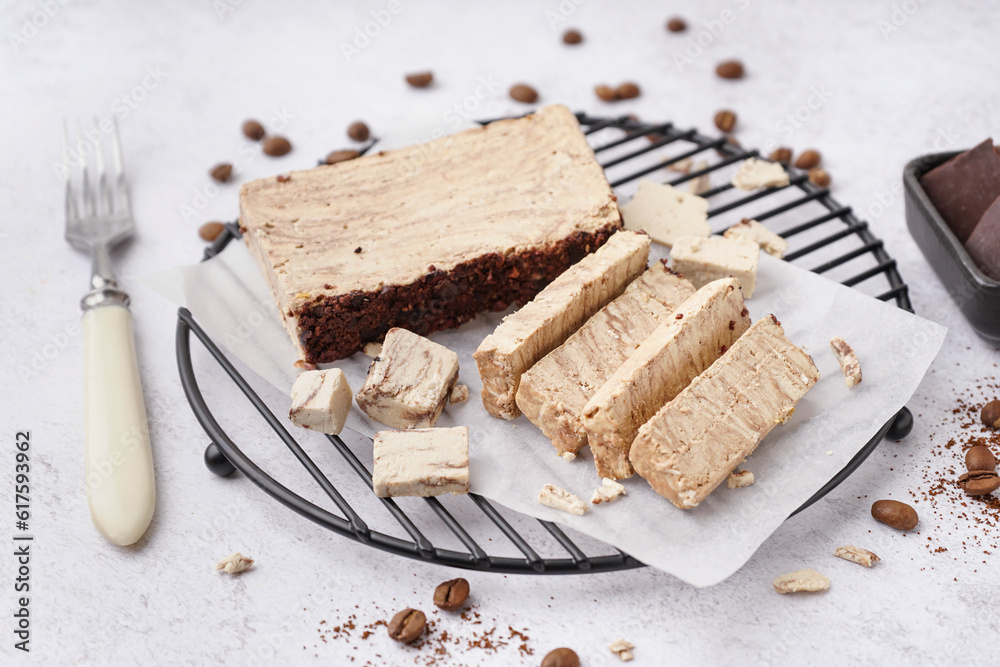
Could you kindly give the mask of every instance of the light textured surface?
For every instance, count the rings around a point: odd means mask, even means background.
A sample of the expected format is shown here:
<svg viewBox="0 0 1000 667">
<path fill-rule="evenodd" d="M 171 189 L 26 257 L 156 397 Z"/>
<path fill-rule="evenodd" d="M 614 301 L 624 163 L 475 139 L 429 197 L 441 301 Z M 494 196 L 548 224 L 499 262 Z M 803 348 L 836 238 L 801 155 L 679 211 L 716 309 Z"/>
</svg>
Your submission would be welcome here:
<svg viewBox="0 0 1000 667">
<path fill-rule="evenodd" d="M 291 391 L 291 405 L 289 411 L 289 417 L 294 425 L 329 434 L 339 434 L 342 430 L 351 406 L 353 394 L 346 377 L 341 369 L 333 369 L 305 371 L 297 377 Z"/>
<path fill-rule="evenodd" d="M 687 509 L 696 507 L 749 455 L 774 427 L 787 421 L 798 402 L 819 379 L 819 371 L 809 356 L 785 337 L 783 329 L 773 316 L 765 316 L 743 333 L 727 351 L 639 429 L 630 451 L 630 459 L 638 473 L 659 493 L 679 507 Z"/>
<path fill-rule="evenodd" d="M 515 399 L 521 375 L 539 360 L 562 343 L 596 312 L 621 294 L 629 284 L 645 270 L 650 246 L 650 237 L 628 231 L 615 233 L 600 249 L 573 265 L 546 287 L 526 305 L 505 318 L 495 331 L 484 339 L 474 355 L 483 384 L 482 401 L 490 415 L 510 420 L 520 415 Z"/>
<path fill-rule="evenodd" d="M 629 458 L 629 449 L 640 427 L 666 403 L 674 398 L 700 373 L 713 364 L 748 328 L 750 322 L 736 279 L 728 278 L 709 283 L 677 307 L 673 318 L 659 325 L 628 357 L 592 396 L 584 408 L 582 418 L 598 475 L 617 479 L 629 477 L 633 473 Z"/>
<path fill-rule="evenodd" d="M 743 239 L 756 243 L 762 251 L 782 259 L 788 247 L 788 242 L 756 220 L 744 219 L 727 229 L 723 235 L 727 238 Z"/>
<path fill-rule="evenodd" d="M 459 373 L 459 361 L 456 353 L 439 344 L 404 329 L 394 328 L 389 330 L 379 355 L 372 363 L 365 381 L 356 398 L 358 404 L 369 417 L 390 427 L 400 429 L 433 427 L 443 408 L 449 401 Z"/>
<path fill-rule="evenodd" d="M 900 180 L 903 163 L 919 154 L 970 147 L 996 131 L 996 65 L 987 48 L 1000 30 L 1000 14 L 980 2 L 925 3 L 909 14 L 881 2 L 733 4 L 720 2 L 581 4 L 563 22 L 558 3 L 514 2 L 456 9 L 435 3 L 410 4 L 348 64 L 339 49 L 386 4 L 243 3 L 219 18 L 212 3 L 68 3 L 15 53 L 6 38 L 41 8 L 37 3 L 6 4 L 0 106 L 7 124 L 0 232 L 11 252 L 4 266 L 8 294 L 0 303 L 6 377 L 0 388 L 5 439 L 16 429 L 33 429 L 35 469 L 33 647 L 15 664 L 333 664 L 349 655 L 378 664 L 398 648 L 381 632 L 357 646 L 317 640 L 319 622 L 385 619 L 408 605 L 429 610 L 432 587 L 457 575 L 469 578 L 479 613 L 528 629 L 536 659 L 555 646 L 572 645 L 590 666 L 620 665 L 606 646 L 622 635 L 637 645 L 635 665 L 658 665 L 666 651 L 677 664 L 893 664 L 949 665 L 958 646 L 971 663 L 991 663 L 1000 599 L 982 593 L 997 555 L 961 556 L 961 542 L 978 529 L 960 521 L 931 522 L 907 538 L 870 520 L 870 497 L 909 498 L 930 458 L 929 437 L 953 407 L 952 392 L 977 384 L 998 353 L 975 336 L 905 230 Z M 711 116 L 722 106 L 739 111 L 741 144 L 766 148 L 767 141 L 821 149 L 838 199 L 856 208 L 898 262 L 918 313 L 950 327 L 947 344 L 910 405 L 916 418 L 913 433 L 902 443 L 886 442 L 825 500 L 786 522 L 737 574 L 719 586 L 698 590 L 651 569 L 596 576 L 538 577 L 459 572 L 372 551 L 295 516 L 240 476 L 217 480 L 200 463 L 206 439 L 185 402 L 174 360 L 175 310 L 135 282 L 135 275 L 196 260 L 204 247 L 194 232 L 203 221 L 235 216 L 236 187 L 213 190 L 204 171 L 220 159 L 235 158 L 248 178 L 309 166 L 329 149 L 346 147 L 345 126 L 361 116 L 380 132 L 422 99 L 445 111 L 471 97 L 460 113 L 483 118 L 527 109 L 505 98 L 506 85 L 529 78 L 543 98 L 597 114 L 636 113 L 710 131 Z M 104 113 L 142 82 L 147 67 L 161 67 L 166 77 L 120 120 L 140 235 L 120 256 L 125 285 L 130 288 L 160 495 L 151 530 L 136 549 L 119 549 L 105 542 L 90 525 L 82 480 L 82 345 L 76 308 L 90 263 L 61 242 L 61 185 L 49 166 L 59 155 L 61 118 Z M 296 145 L 288 158 L 243 157 L 237 127 L 248 114 L 267 120 L 282 107 L 295 116 L 283 131 Z M 263 425 L 227 382 L 205 377 L 209 399 L 241 444 L 259 439 Z M 773 577 L 811 564 L 837 579 L 834 588 L 822 595 L 789 599 L 770 590 Z M 615 105 L 597 102 L 590 87 L 599 79 L 616 80 L 625 73 L 643 85 L 643 97 Z M 253 569 L 231 579 L 211 570 L 218 557 L 238 549 L 258 559 Z M 835 547 L 860 543 L 883 557 L 872 571 L 831 556 Z M 506 666 L 519 660 L 514 651 L 458 653 L 453 663 Z M 437 70 L 439 86 L 414 92 L 401 83 L 401 73 L 426 66 Z M 749 76 L 735 84 L 713 77 L 717 60 L 743 57 Z M 287 451 L 274 441 L 254 454 L 268 469 L 287 459 Z M 700 33 L 708 46 L 681 72 L 673 63 Z M 667 13 L 685 15 L 693 30 L 670 37 L 661 28 Z M 587 41 L 572 50 L 558 42 L 559 29 L 578 26 Z M 324 464 L 341 463 L 318 435 L 306 443 Z M 735 18 L 716 38 L 703 26 L 726 10 Z M 258 387 L 276 411 L 288 396 L 261 383 Z M 496 82 L 490 94 L 475 98 L 479 76 Z M 195 346 L 196 367 L 209 368 L 210 360 Z M 952 551 L 929 553 L 926 536 Z M 0 658 L 14 657 L 9 638 L 0 645 Z M 285 481 L 306 489 L 310 480 L 296 476 Z M 815 89 L 826 101 L 806 106 Z M 344 484 L 364 485 L 348 470 Z M 627 506 L 629 497 L 595 511 Z M 10 614 L 12 591 L 2 599 Z"/>
<path fill-rule="evenodd" d="M 373 488 L 378 497 L 435 496 L 447 493 L 467 493 L 469 486 L 469 431 L 465 426 L 449 428 L 430 428 L 401 431 L 383 431 L 376 434 L 374 440 Z"/>
<path fill-rule="evenodd" d="M 637 231 L 646 231 L 656 242 L 669 246 L 678 238 L 684 236 L 707 236 L 712 232 L 707 220 L 708 201 L 700 196 L 680 190 L 669 185 L 643 179 L 639 183 L 636 193 L 630 200 L 621 206 L 622 217 L 626 228 Z"/>
<path fill-rule="evenodd" d="M 671 250 L 671 260 L 673 268 L 689 279 L 697 287 L 701 287 L 712 281 L 731 276 L 737 278 L 745 298 L 750 299 L 755 291 L 760 249 L 756 243 L 737 238 L 736 239 L 713 236 L 708 238 L 684 237 L 677 239 Z"/>
<path fill-rule="evenodd" d="M 531 422 L 540 428 L 559 453 L 577 453 L 588 441 L 581 419 L 583 409 L 590 398 L 622 364 L 635 349 L 662 323 L 667 321 L 674 309 L 695 292 L 690 282 L 667 270 L 662 263 L 656 262 L 645 273 L 628 286 L 624 293 L 599 311 L 561 345 L 535 364 L 522 376 L 516 397 L 518 407 Z"/>
</svg>

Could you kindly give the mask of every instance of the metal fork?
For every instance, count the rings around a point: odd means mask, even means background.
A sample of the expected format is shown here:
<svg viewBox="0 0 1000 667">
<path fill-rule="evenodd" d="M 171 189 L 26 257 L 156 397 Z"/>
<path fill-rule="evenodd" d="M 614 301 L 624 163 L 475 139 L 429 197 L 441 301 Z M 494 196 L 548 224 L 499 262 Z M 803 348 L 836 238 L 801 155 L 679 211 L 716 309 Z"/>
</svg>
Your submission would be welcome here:
<svg viewBox="0 0 1000 667">
<path fill-rule="evenodd" d="M 82 299 L 85 366 L 86 440 L 86 486 L 91 517 L 99 532 L 116 545 L 133 544 L 147 531 L 156 502 L 151 450 L 146 415 L 136 360 L 132 317 L 127 294 L 121 290 L 113 274 L 110 249 L 133 234 L 134 227 L 116 122 L 95 123 L 94 130 L 85 134 L 76 122 L 76 153 L 72 151 L 65 122 L 63 129 L 63 169 L 65 184 L 66 239 L 75 247 L 88 251 L 92 257 L 91 289 Z M 111 134 L 113 172 L 110 179 L 105 169 L 104 135 Z M 96 169 L 96 184 L 91 188 L 87 158 L 93 152 Z M 78 175 L 80 196 L 74 192 L 74 170 Z"/>
</svg>

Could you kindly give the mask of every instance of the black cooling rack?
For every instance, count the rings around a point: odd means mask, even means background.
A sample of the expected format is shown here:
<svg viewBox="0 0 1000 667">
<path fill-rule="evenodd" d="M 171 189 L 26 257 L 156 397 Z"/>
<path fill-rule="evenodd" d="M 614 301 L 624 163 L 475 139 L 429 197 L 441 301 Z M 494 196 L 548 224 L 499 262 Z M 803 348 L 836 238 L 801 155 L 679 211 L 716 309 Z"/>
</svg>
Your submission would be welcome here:
<svg viewBox="0 0 1000 667">
<path fill-rule="evenodd" d="M 386 512 L 409 538 L 405 539 L 374 530 L 316 464 L 215 343 L 198 324 L 187 309 L 180 309 L 176 337 L 176 351 L 182 385 L 195 415 L 211 441 L 204 458 L 210 470 L 225 477 L 237 469 L 268 494 L 298 514 L 341 535 L 382 550 L 415 559 L 462 568 L 509 573 L 537 573 L 560 574 L 610 571 L 640 567 L 644 564 L 611 546 L 604 555 L 589 555 L 556 524 L 538 520 L 555 543 L 566 555 L 560 558 L 540 557 L 543 545 L 533 544 L 485 498 L 470 493 L 467 500 L 520 552 L 521 557 L 490 556 L 473 535 L 485 525 L 481 520 L 458 521 L 437 497 L 422 500 L 464 548 L 464 552 L 435 546 L 394 499 L 378 499 Z M 672 123 L 648 124 L 629 117 L 611 119 L 577 115 L 614 187 L 620 191 L 646 176 L 664 182 L 663 174 L 675 175 L 666 181 L 678 187 L 705 174 L 719 183 L 700 194 L 710 200 L 709 218 L 718 232 L 744 216 L 765 223 L 791 242 L 785 259 L 834 278 L 884 301 L 894 300 L 899 307 L 912 312 L 907 289 L 883 244 L 851 210 L 831 197 L 829 190 L 810 183 L 805 173 L 791 168 L 789 186 L 744 193 L 731 187 L 728 175 L 742 160 L 759 155 L 756 150 L 745 150 L 723 137 L 708 137 L 692 129 L 678 129 Z M 220 426 L 202 394 L 193 365 L 190 346 L 192 333 L 340 512 L 339 516 L 281 484 L 251 460 Z M 873 437 L 843 469 L 792 515 L 797 514 L 833 489 L 859 466 L 886 436 L 903 439 L 912 427 L 912 414 L 905 408 Z M 347 465 L 371 488 L 371 472 L 339 436 L 326 436 Z M 237 223 L 229 223 L 221 236 L 204 252 L 207 260 L 240 235 Z M 694 164 L 685 171 L 678 168 Z"/>
</svg>

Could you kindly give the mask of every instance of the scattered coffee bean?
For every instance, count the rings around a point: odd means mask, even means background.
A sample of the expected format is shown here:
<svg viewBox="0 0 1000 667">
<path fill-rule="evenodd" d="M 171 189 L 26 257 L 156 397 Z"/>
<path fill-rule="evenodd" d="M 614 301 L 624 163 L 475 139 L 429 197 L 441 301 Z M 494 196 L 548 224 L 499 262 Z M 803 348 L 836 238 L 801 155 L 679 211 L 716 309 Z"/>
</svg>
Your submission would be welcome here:
<svg viewBox="0 0 1000 667">
<path fill-rule="evenodd" d="M 1000 487 L 1000 475 L 994 471 L 977 471 L 963 474 L 959 481 L 959 486 L 969 495 L 990 495 Z M 962 480 L 965 476 L 969 478 L 963 486 Z"/>
<path fill-rule="evenodd" d="M 368 126 L 363 121 L 356 121 L 349 126 L 347 133 L 350 139 L 359 142 L 363 142 L 368 140 L 370 133 Z"/>
<path fill-rule="evenodd" d="M 287 174 L 281 174 L 277 176 L 276 177 L 276 181 L 280 183 L 284 183 L 289 181 L 291 180 L 291 176 Z"/>
<path fill-rule="evenodd" d="M 199 236 L 204 240 L 210 242 L 215 241 L 224 229 L 224 224 L 221 222 L 213 221 L 204 224 L 198 229 Z"/>
<path fill-rule="evenodd" d="M 723 132 L 727 133 L 732 131 L 735 126 L 737 119 L 737 117 L 735 113 L 729 110 L 719 110 L 714 117 L 714 122 L 717 128 Z"/>
<path fill-rule="evenodd" d="M 444 582 L 436 587 L 433 598 L 434 604 L 440 608 L 447 611 L 454 611 L 460 608 L 464 604 L 468 597 L 469 593 L 469 584 L 467 580 L 463 578 L 458 578 Z"/>
<path fill-rule="evenodd" d="M 565 31 L 562 37 L 562 41 L 566 44 L 571 45 L 575 45 L 580 43 L 583 41 L 583 37 L 581 33 L 573 28 L 569 30 Z"/>
<path fill-rule="evenodd" d="M 824 169 L 817 167 L 808 170 L 808 178 L 810 182 L 820 187 L 828 187 L 832 180 L 829 174 Z"/>
<path fill-rule="evenodd" d="M 359 254 L 363 252 L 363 248 L 359 246 L 360 247 L 355 248 L 354 252 L 355 254 Z"/>
<path fill-rule="evenodd" d="M 388 633 L 391 638 L 402 643 L 411 643 L 421 636 L 426 626 L 426 618 L 423 612 L 411 608 L 407 608 L 397 614 L 388 622 L 387 627 Z"/>
<path fill-rule="evenodd" d="M 872 504 L 871 511 L 872 517 L 885 524 L 897 529 L 907 531 L 912 529 L 918 524 L 918 515 L 914 508 L 907 504 L 893 500 L 879 500 Z"/>
<path fill-rule="evenodd" d="M 975 445 L 966 452 L 965 461 L 968 471 L 992 471 L 996 469 L 997 461 L 991 450 L 987 447 L 982 445 Z"/>
<path fill-rule="evenodd" d="M 354 159 L 360 156 L 360 152 L 352 149 L 347 149 L 343 150 L 339 150 L 333 151 L 326 156 L 325 162 L 329 165 Z"/>
<path fill-rule="evenodd" d="M 819 152 L 812 149 L 808 149 L 800 154 L 796 160 L 794 166 L 800 169 L 805 169 L 807 170 L 818 166 L 821 161 L 821 156 Z"/>
<path fill-rule="evenodd" d="M 536 90 L 530 86 L 525 84 L 516 84 L 510 88 L 509 93 L 510 97 L 516 101 L 528 104 L 532 104 L 536 102 L 538 98 L 538 94 Z"/>
<path fill-rule="evenodd" d="M 1000 400 L 994 400 L 987 403 L 983 408 L 981 412 L 981 419 L 984 425 L 996 429 L 1000 429 Z"/>
<path fill-rule="evenodd" d="M 672 17 L 667 21 L 666 26 L 667 30 L 671 32 L 682 32 L 687 29 L 687 25 L 685 21 L 681 18 L 677 17 Z"/>
<path fill-rule="evenodd" d="M 958 482 L 959 487 L 968 495 L 974 496 L 987 495 L 1000 488 L 1000 476 L 995 471 L 983 470 L 978 471 L 971 471 L 961 475 Z"/>
<path fill-rule="evenodd" d="M 621 100 L 637 98 L 641 93 L 639 86 L 632 82 L 625 82 L 618 86 L 618 87 L 615 91 L 616 98 Z"/>
<path fill-rule="evenodd" d="M 793 155 L 791 149 L 784 147 L 780 147 L 771 152 L 769 159 L 775 162 L 778 162 L 786 165 L 790 163 Z"/>
<path fill-rule="evenodd" d="M 263 145 L 263 149 L 264 153 L 270 156 L 277 157 L 284 156 L 293 149 L 289 141 L 283 137 L 277 136 L 273 136 L 264 140 Z"/>
<path fill-rule="evenodd" d="M 602 100 L 606 102 L 611 102 L 618 99 L 615 90 L 608 86 L 604 85 L 597 85 L 594 89 L 597 96 Z"/>
<path fill-rule="evenodd" d="M 733 60 L 729 61 L 725 61 L 717 65 L 716 72 L 719 77 L 726 79 L 741 79 L 744 75 L 744 67 L 740 61 Z"/>
<path fill-rule="evenodd" d="M 547 654 L 542 660 L 541 667 L 579 667 L 580 663 L 578 655 L 571 649 L 563 647 L 555 649 Z"/>
<path fill-rule="evenodd" d="M 424 88 L 429 86 L 433 81 L 433 74 L 430 70 L 424 72 L 414 73 L 406 75 L 405 80 L 411 86 L 417 88 Z"/>
<path fill-rule="evenodd" d="M 266 132 L 262 124 L 255 120 L 250 120 L 244 121 L 242 128 L 243 134 L 250 139 L 256 141 L 263 139 L 266 134 Z"/>
<path fill-rule="evenodd" d="M 212 179 L 220 183 L 225 183 L 229 181 L 231 177 L 233 168 L 231 164 L 227 163 L 221 163 L 214 166 L 209 173 Z"/>
</svg>

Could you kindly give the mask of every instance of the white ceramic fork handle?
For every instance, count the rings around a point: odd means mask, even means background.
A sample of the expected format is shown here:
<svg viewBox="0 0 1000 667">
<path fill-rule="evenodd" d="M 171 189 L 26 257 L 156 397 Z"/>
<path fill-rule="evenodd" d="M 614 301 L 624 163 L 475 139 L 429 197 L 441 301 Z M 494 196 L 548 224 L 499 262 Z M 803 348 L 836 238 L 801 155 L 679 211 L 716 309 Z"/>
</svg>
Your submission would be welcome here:
<svg viewBox="0 0 1000 667">
<path fill-rule="evenodd" d="M 83 317 L 85 368 L 86 440 L 86 479 L 89 508 L 94 525 L 111 542 L 123 546 L 135 543 L 145 532 L 152 518 L 155 502 L 154 476 L 148 429 L 136 359 L 132 315 L 125 305 L 112 303 L 85 310 Z"/>
</svg>

